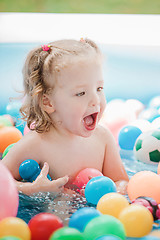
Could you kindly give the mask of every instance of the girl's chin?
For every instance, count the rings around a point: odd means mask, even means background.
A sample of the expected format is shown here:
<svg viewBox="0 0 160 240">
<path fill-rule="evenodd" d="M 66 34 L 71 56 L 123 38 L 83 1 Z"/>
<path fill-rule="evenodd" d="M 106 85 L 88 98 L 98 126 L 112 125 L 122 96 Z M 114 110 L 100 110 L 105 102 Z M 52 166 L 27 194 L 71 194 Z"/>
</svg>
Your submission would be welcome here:
<svg viewBox="0 0 160 240">
<path fill-rule="evenodd" d="M 95 129 L 95 127 L 93 130 L 89 130 L 85 129 L 82 133 L 81 131 L 81 136 L 84 137 L 89 137 L 94 133 Z"/>
</svg>

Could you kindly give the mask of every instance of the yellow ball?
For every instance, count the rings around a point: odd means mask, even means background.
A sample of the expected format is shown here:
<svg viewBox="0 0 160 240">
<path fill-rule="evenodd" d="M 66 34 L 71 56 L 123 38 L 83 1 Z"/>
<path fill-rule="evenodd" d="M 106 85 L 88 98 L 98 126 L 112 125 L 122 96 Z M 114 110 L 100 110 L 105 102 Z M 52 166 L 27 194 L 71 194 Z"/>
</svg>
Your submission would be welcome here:
<svg viewBox="0 0 160 240">
<path fill-rule="evenodd" d="M 148 209 L 143 206 L 134 204 L 133 204 L 122 210 L 119 216 L 119 220 L 121 221 L 124 226 L 126 232 L 126 236 L 129 237 L 142 237 L 150 233 L 152 229 L 153 219 L 153 217 L 151 213 Z"/>
<path fill-rule="evenodd" d="M 18 237 L 24 240 L 30 240 L 31 238 L 31 233 L 29 228 L 26 222 L 19 218 L 15 217 L 7 217 L 0 221 L 0 237 L 9 236 L 13 236 Z"/>
<path fill-rule="evenodd" d="M 106 214 L 111 215 L 117 218 L 118 218 L 121 211 L 125 208 L 129 206 L 129 203 L 127 199 L 122 195 L 118 193 L 110 193 L 103 195 L 100 199 L 97 205 L 97 210 L 99 210 L 102 214 Z"/>
</svg>

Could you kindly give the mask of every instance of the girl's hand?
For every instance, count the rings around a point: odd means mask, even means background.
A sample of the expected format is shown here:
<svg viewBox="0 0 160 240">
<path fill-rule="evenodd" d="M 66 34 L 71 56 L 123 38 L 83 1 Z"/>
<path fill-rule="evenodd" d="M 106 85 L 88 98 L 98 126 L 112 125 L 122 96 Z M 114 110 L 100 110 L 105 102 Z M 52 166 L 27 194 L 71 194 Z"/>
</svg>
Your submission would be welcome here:
<svg viewBox="0 0 160 240">
<path fill-rule="evenodd" d="M 40 174 L 37 178 L 33 183 L 34 192 L 60 192 L 64 189 L 64 185 L 68 182 L 69 178 L 70 177 L 66 176 L 59 178 L 55 180 L 50 181 L 47 177 L 47 175 L 49 171 L 49 167 L 48 163 L 45 162 Z"/>
<path fill-rule="evenodd" d="M 115 183 L 117 188 L 117 192 L 123 195 L 127 195 L 127 189 L 128 181 L 124 180 L 120 180 L 116 182 Z"/>
</svg>

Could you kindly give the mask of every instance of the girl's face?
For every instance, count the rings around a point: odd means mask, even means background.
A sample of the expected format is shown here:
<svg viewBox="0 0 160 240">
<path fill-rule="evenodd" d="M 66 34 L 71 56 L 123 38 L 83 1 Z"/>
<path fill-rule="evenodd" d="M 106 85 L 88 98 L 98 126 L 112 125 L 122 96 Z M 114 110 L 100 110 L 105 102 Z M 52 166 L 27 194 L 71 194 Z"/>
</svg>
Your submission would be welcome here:
<svg viewBox="0 0 160 240">
<path fill-rule="evenodd" d="M 103 87 L 104 83 L 102 73 L 102 68 L 100 64 L 95 62 L 90 62 L 79 63 L 68 67 L 62 70 L 59 75 L 57 81 L 58 82 L 54 92 L 51 97 L 51 101 L 54 107 L 54 112 L 51 116 L 53 120 L 55 125 L 60 131 L 64 130 L 71 134 L 78 135 L 84 137 L 88 137 L 92 134 L 96 127 L 98 122 L 100 119 L 105 108 L 106 103 L 105 96 L 103 91 Z"/>
</svg>

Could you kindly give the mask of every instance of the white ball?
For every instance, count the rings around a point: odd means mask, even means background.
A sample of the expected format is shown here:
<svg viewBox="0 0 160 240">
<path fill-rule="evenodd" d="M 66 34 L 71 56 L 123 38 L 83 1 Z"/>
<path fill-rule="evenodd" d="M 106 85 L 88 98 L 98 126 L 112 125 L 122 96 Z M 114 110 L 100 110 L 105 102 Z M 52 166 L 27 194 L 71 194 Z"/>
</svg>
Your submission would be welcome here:
<svg viewBox="0 0 160 240">
<path fill-rule="evenodd" d="M 138 127 L 142 132 L 147 132 L 151 130 L 152 130 L 152 126 L 150 122 L 148 120 L 142 119 L 136 119 L 136 120 L 130 123 L 130 125 Z"/>
<path fill-rule="evenodd" d="M 155 129 L 157 130 L 154 130 L 142 133 L 137 139 L 135 143 L 134 150 L 134 155 L 137 161 L 139 161 L 150 164 L 158 164 L 158 163 L 160 160 L 160 129 Z"/>
</svg>

